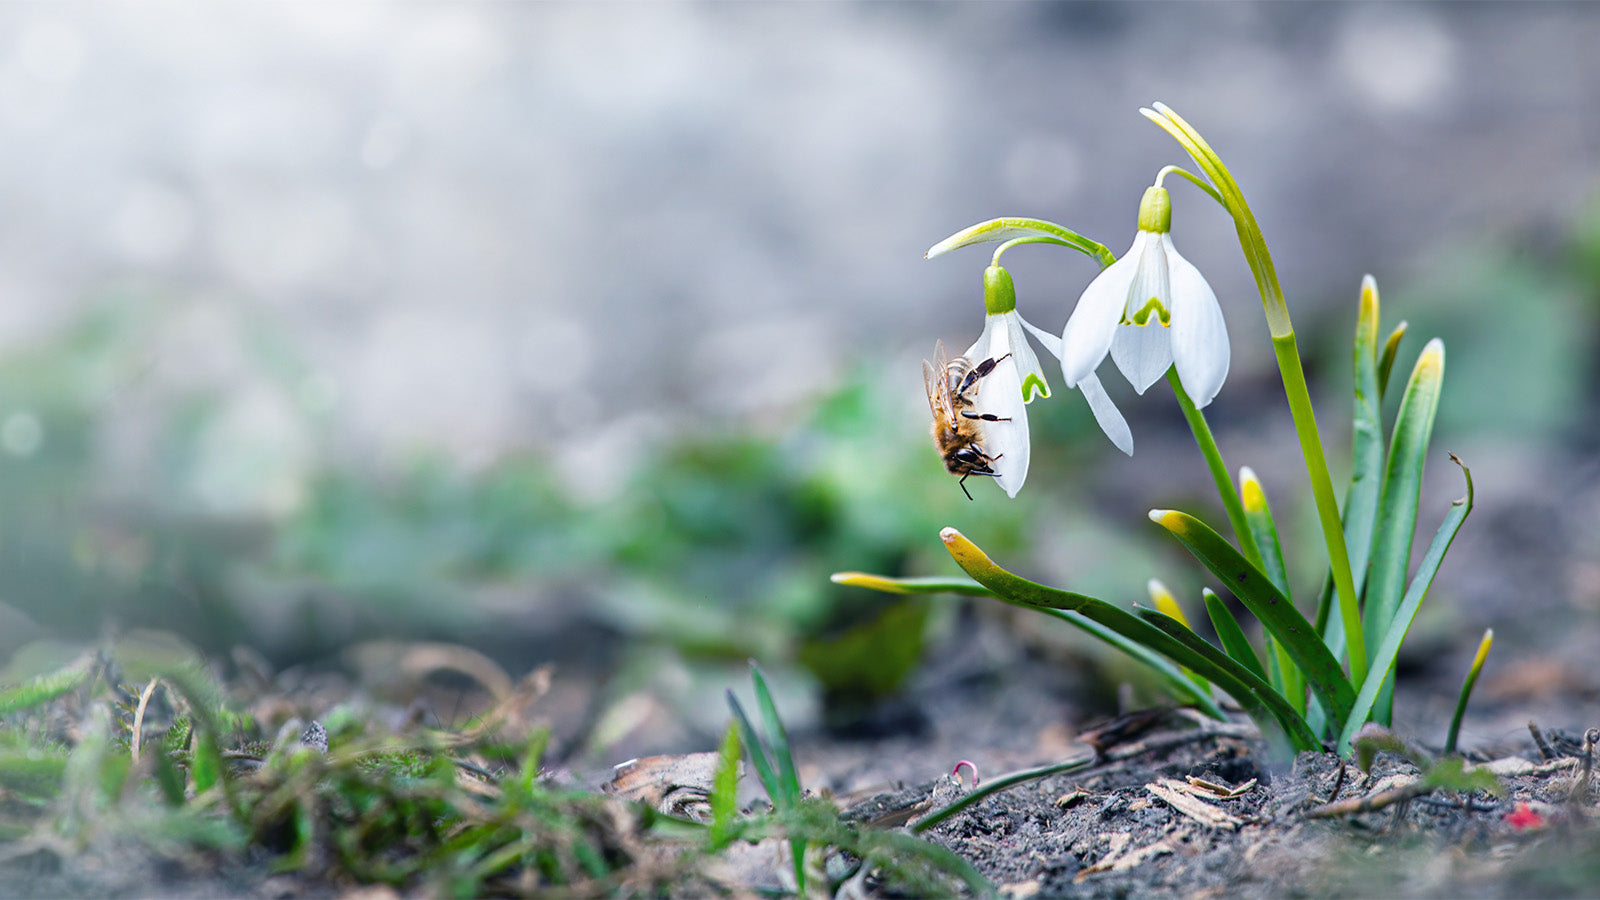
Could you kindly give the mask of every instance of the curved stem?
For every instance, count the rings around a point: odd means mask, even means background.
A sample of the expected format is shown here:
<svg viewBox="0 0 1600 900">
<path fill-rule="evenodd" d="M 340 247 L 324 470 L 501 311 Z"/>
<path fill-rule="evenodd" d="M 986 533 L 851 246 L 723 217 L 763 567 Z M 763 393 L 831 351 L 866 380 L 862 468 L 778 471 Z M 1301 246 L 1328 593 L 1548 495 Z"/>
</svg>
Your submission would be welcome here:
<svg viewBox="0 0 1600 900">
<path fill-rule="evenodd" d="M 1295 428 L 1301 447 L 1329 555 L 1335 590 L 1347 636 L 1348 657 L 1352 680 L 1360 684 L 1366 678 L 1367 660 L 1361 635 L 1358 602 L 1341 520 L 1286 302 L 1261 230 L 1231 173 L 1203 138 L 1189 124 L 1164 104 L 1154 103 L 1153 109 L 1140 111 L 1174 137 L 1213 183 L 1235 223 L 1242 249 L 1258 287 Z"/>
<path fill-rule="evenodd" d="M 1156 186 L 1162 186 L 1165 176 L 1169 174 L 1179 175 L 1197 186 L 1214 200 L 1226 208 L 1226 203 L 1218 190 L 1200 176 L 1174 165 L 1168 165 L 1159 171 L 1154 182 Z"/>
<path fill-rule="evenodd" d="M 1241 551 L 1247 560 L 1259 569 L 1264 569 L 1261 553 L 1248 524 L 1241 500 L 1204 415 L 1194 404 L 1183 388 L 1175 367 L 1168 369 L 1167 378 L 1215 483 Z"/>
<path fill-rule="evenodd" d="M 1342 623 L 1345 630 L 1351 680 L 1359 685 L 1365 680 L 1368 664 L 1356 591 L 1342 524 L 1294 335 L 1292 331 L 1286 336 L 1272 339 L 1297 435 L 1301 444 L 1325 541 L 1329 550 L 1330 564 Z"/>
</svg>

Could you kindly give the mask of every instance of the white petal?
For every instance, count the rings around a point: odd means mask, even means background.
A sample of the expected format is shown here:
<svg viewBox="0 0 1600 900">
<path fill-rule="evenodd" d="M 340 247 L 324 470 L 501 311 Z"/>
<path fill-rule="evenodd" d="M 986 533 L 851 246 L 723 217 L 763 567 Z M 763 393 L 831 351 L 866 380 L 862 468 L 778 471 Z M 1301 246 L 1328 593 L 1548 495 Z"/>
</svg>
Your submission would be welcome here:
<svg viewBox="0 0 1600 900">
<path fill-rule="evenodd" d="M 983 330 L 979 338 L 962 355 L 976 364 L 990 358 L 997 358 L 1006 351 L 997 354 L 992 352 L 992 348 L 996 335 L 996 316 L 986 316 Z"/>
<path fill-rule="evenodd" d="M 1059 360 L 1062 354 L 1063 343 L 1060 337 L 1038 328 L 1019 316 L 1019 319 L 1028 332 L 1043 345 L 1047 353 Z"/>
<path fill-rule="evenodd" d="M 1111 349 L 1113 360 L 1138 393 L 1142 394 L 1172 366 L 1173 358 L 1170 334 L 1171 328 L 1162 326 L 1153 314 L 1146 325 L 1118 325 Z"/>
<path fill-rule="evenodd" d="M 1079 383 L 1079 388 L 1082 392 L 1099 426 L 1116 447 L 1129 456 L 1133 455 L 1133 439 L 1128 424 L 1105 391 L 1097 376 L 1092 373 Z"/>
<path fill-rule="evenodd" d="M 1186 260 L 1173 248 L 1170 235 L 1164 235 L 1163 239 L 1170 265 L 1173 294 L 1172 298 L 1171 353 L 1184 389 L 1198 409 L 1207 406 L 1220 390 L 1229 371 L 1231 356 L 1225 321 L 1214 293 L 1197 268 Z"/>
<path fill-rule="evenodd" d="M 1049 387 L 1042 368 L 1024 332 L 1025 322 L 1019 314 L 1013 311 L 1008 313 L 998 314 L 1005 320 L 1010 348 L 1014 356 L 1024 393 L 1025 403 L 1040 397 L 1049 398 Z"/>
<path fill-rule="evenodd" d="M 1125 306 L 1124 319 L 1130 320 L 1153 299 L 1165 306 L 1169 305 L 1171 290 L 1169 271 L 1165 250 L 1169 243 L 1167 236 L 1148 232 L 1141 232 L 1146 238 L 1145 247 L 1139 258 L 1138 270 L 1130 287 Z"/>
<path fill-rule="evenodd" d="M 1094 371 L 1109 351 L 1137 272 L 1147 233 L 1140 231 L 1126 254 L 1103 271 L 1090 283 L 1081 296 L 1063 331 L 1062 368 L 1067 385 L 1072 388 Z"/>
<path fill-rule="evenodd" d="M 1022 394 L 1021 379 L 1014 355 L 1001 362 L 979 382 L 975 411 L 996 416 L 1002 421 L 985 421 L 980 423 L 981 449 L 994 460 L 992 466 L 996 473 L 995 482 L 1013 498 L 1025 483 L 1030 459 L 1030 441 L 1026 407 Z M 988 350 L 995 358 L 1015 350 L 1010 344 L 1009 328 L 995 328 Z"/>
</svg>

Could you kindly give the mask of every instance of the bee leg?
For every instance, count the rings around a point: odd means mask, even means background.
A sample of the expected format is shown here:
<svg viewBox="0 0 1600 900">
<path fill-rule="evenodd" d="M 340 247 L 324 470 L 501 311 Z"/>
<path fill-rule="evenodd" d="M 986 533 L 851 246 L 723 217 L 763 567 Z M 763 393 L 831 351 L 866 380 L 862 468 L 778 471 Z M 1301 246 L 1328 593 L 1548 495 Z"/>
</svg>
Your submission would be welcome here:
<svg viewBox="0 0 1600 900">
<path fill-rule="evenodd" d="M 977 381 L 991 372 L 1000 361 L 1013 355 L 1009 352 L 998 359 L 992 358 L 987 359 L 977 365 L 968 373 L 955 393 L 959 396 L 963 394 Z"/>
<path fill-rule="evenodd" d="M 962 411 L 961 415 L 966 418 L 995 422 L 1004 421 L 1012 421 L 1012 417 L 999 417 L 993 414 L 980 414 L 967 411 Z"/>
</svg>

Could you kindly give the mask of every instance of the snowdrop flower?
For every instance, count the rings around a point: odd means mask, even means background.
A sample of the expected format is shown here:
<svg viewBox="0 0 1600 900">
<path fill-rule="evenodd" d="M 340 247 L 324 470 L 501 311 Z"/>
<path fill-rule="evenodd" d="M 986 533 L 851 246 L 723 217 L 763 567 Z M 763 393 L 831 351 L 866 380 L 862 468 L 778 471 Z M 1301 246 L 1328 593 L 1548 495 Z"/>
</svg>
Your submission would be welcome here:
<svg viewBox="0 0 1600 900">
<path fill-rule="evenodd" d="M 968 422 L 977 425 L 982 452 L 989 457 L 996 482 L 1009 496 L 1014 498 L 1026 480 L 1030 457 L 1030 440 L 1026 404 L 1038 397 L 1050 396 L 1043 370 L 1027 340 L 1024 328 L 1031 328 L 1015 309 L 1015 287 L 1007 270 L 993 265 L 985 271 L 985 324 L 981 336 L 963 355 L 976 375 L 966 392 L 962 392 L 960 383 L 949 386 L 956 395 L 958 418 L 966 411 L 982 417 Z M 963 411 L 963 393 L 970 400 Z"/>
<path fill-rule="evenodd" d="M 1128 252 L 1098 275 L 1084 291 L 1063 332 L 1060 357 L 1066 384 L 1091 391 L 1085 387 L 1108 352 L 1118 367 L 1140 395 L 1174 365 L 1184 390 L 1199 409 L 1209 404 L 1221 388 L 1230 364 L 1229 340 L 1216 296 L 1199 271 L 1175 250 L 1170 234 L 1170 200 L 1165 187 L 1149 187 L 1141 201 L 1137 234 Z M 1117 445 L 1131 454 L 1131 436 L 1127 446 Z M 1107 429 L 1114 442 L 1119 439 Z"/>
</svg>

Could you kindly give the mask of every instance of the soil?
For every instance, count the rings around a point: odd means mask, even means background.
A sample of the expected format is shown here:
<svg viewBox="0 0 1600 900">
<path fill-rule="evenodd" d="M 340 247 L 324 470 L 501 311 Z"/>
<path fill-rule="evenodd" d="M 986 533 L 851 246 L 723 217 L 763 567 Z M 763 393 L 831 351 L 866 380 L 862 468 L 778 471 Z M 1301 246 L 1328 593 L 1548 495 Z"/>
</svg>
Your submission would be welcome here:
<svg viewBox="0 0 1600 900">
<path fill-rule="evenodd" d="M 1185 710 L 1158 709 L 1127 691 L 1107 695 L 1103 668 L 1086 662 L 1082 644 L 1041 641 L 1037 622 L 985 601 L 965 601 L 955 626 L 899 695 L 845 728 L 801 725 L 790 734 L 804 784 L 862 820 L 908 810 L 962 792 L 948 774 L 964 759 L 984 782 L 1009 772 L 1083 757 L 1085 767 L 995 793 L 924 835 L 958 854 L 1008 897 L 1591 896 L 1600 877 L 1600 787 L 1581 775 L 1584 731 L 1600 724 L 1600 674 L 1592 664 L 1600 644 L 1591 535 L 1576 527 L 1600 506 L 1600 471 L 1579 461 L 1560 468 L 1569 479 L 1508 505 L 1487 504 L 1469 520 L 1470 551 L 1451 561 L 1435 590 L 1463 612 L 1423 637 L 1405 665 L 1395 705 L 1399 735 L 1436 755 L 1484 618 L 1502 632 L 1469 709 L 1460 746 L 1470 762 L 1501 771 L 1502 794 L 1435 791 L 1374 810 L 1318 816 L 1329 803 L 1374 799 L 1414 781 L 1419 769 L 1401 757 L 1381 752 L 1369 774 L 1327 753 L 1275 759 L 1248 721 L 1204 722 Z M 55 847 L 43 845 L 0 862 L 0 896 L 392 897 L 389 888 L 331 883 L 275 872 L 269 857 L 149 859 L 112 847 Z M 245 652 L 235 655 L 232 686 L 264 721 L 290 714 L 312 717 L 353 693 L 371 692 L 375 717 L 459 722 L 486 703 L 464 680 L 421 682 L 387 696 L 373 689 L 385 661 L 273 673 Z M 581 648 L 582 657 L 555 663 L 551 685 L 527 716 L 552 726 L 551 776 L 598 791 L 613 774 L 582 755 L 601 726 L 605 681 L 594 660 L 611 660 L 577 616 L 566 635 L 542 634 L 542 646 Z M 656 714 L 635 731 L 634 744 L 662 753 L 712 750 L 714 734 Z M 784 866 L 776 856 L 745 869 L 747 890 L 782 887 Z M 1554 588 L 1533 598 L 1504 592 L 1531 579 Z M 1519 540 L 1531 523 L 1562 540 Z M 855 885 L 869 897 L 886 893 L 869 881 Z M 482 661 L 463 657 L 453 669 L 468 672 Z M 1524 599 L 1539 615 L 1518 614 Z"/>
</svg>

